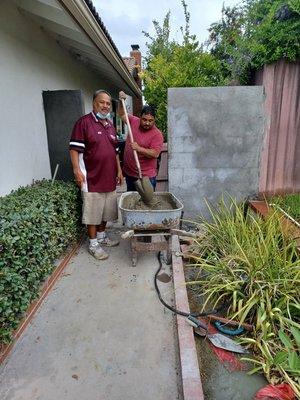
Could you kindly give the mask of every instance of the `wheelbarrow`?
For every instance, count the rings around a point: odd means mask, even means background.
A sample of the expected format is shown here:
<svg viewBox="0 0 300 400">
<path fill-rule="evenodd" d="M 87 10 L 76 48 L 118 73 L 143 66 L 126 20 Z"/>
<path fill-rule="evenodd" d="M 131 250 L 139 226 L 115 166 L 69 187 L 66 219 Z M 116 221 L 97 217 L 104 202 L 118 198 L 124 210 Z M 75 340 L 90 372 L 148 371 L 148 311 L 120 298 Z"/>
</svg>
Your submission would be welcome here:
<svg viewBox="0 0 300 400">
<path fill-rule="evenodd" d="M 155 209 L 138 210 L 133 208 L 139 198 L 138 192 L 126 192 L 121 195 L 119 205 L 124 225 L 130 229 L 122 235 L 122 239 L 131 239 L 132 265 L 136 267 L 137 261 L 137 252 L 161 251 L 163 250 L 167 251 L 167 258 L 170 262 L 171 254 L 170 242 L 171 234 L 171 229 L 179 227 L 184 205 L 170 192 L 155 192 L 154 197 L 158 199 L 162 199 L 170 205 L 170 209 L 159 210 Z M 145 243 L 139 239 L 146 237 L 151 240 Z M 154 236 L 157 239 L 162 240 L 154 240 Z"/>
</svg>

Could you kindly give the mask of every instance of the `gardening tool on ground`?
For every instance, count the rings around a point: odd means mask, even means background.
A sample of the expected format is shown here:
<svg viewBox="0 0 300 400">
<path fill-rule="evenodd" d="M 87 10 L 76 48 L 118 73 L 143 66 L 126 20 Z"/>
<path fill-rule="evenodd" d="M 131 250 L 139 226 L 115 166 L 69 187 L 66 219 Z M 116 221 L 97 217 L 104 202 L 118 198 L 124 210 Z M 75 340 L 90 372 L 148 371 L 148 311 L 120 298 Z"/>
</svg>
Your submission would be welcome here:
<svg viewBox="0 0 300 400">
<path fill-rule="evenodd" d="M 227 326 L 229 327 L 228 331 L 230 331 L 230 326 L 235 327 L 240 327 L 245 329 L 243 330 L 252 331 L 254 330 L 254 326 L 250 324 L 245 323 L 241 323 L 238 321 L 232 320 L 215 315 L 211 315 L 210 314 L 209 319 L 222 324 L 222 328 L 218 323 L 216 327 L 222 332 L 222 329 Z M 223 333 L 227 333 L 224 331 L 223 329 Z M 231 333 L 228 334 L 232 334 L 232 331 Z"/>
<path fill-rule="evenodd" d="M 136 164 L 138 172 L 139 177 L 135 183 L 135 186 L 142 199 L 143 202 L 147 205 L 151 205 L 153 202 L 154 194 L 154 190 L 152 185 L 149 179 L 149 177 L 142 177 L 142 174 L 137 152 L 136 150 L 133 150 L 134 157 Z M 129 120 L 127 111 L 124 99 L 121 99 L 122 105 L 124 110 L 126 122 L 128 127 L 128 131 L 131 144 L 132 143 L 134 142 L 131 127 Z"/>
<path fill-rule="evenodd" d="M 236 353 L 247 354 L 249 350 L 247 350 L 237 343 L 231 339 L 219 333 L 212 333 L 214 334 L 208 332 L 208 326 L 203 323 L 193 316 L 189 316 L 186 320 L 190 325 L 194 327 L 194 333 L 199 336 L 206 338 L 216 347 L 224 349 L 228 351 L 234 352 Z"/>
</svg>

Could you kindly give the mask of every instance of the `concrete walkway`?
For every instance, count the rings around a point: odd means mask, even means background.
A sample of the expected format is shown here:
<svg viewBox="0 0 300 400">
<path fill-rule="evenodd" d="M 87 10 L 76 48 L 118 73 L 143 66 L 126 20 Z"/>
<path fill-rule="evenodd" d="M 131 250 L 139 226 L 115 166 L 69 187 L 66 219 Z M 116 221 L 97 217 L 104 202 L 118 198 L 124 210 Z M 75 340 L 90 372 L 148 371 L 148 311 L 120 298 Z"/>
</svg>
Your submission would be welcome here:
<svg viewBox="0 0 300 400">
<path fill-rule="evenodd" d="M 33 321 L 27 328 L 4 365 L 0 366 L 0 399 L 5 400 L 159 400 L 171 400 L 182 399 L 176 337 L 174 320 L 170 311 L 164 309 L 157 297 L 152 280 L 159 264 L 154 253 L 140 255 L 136 269 L 131 266 L 131 257 L 128 241 L 122 241 L 119 247 L 109 249 L 110 257 L 104 261 L 96 261 L 87 252 L 85 243 L 70 262 L 63 275 L 45 301 Z M 159 284 L 166 301 L 171 301 L 173 294 L 172 282 Z M 120 230 L 113 228 L 113 236 L 120 235 Z M 164 265 L 164 272 L 169 273 L 169 267 Z"/>
</svg>

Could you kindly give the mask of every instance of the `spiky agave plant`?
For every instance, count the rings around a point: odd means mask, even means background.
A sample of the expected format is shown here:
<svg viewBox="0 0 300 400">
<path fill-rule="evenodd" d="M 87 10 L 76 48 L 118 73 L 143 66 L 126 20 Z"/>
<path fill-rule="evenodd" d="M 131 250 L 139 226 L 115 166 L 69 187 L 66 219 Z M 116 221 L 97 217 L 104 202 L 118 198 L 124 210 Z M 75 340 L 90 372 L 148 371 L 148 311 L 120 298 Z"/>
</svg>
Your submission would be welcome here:
<svg viewBox="0 0 300 400">
<path fill-rule="evenodd" d="M 211 215 L 211 222 L 201 220 L 205 235 L 201 240 L 195 240 L 192 246 L 193 260 L 191 265 L 199 267 L 198 279 L 189 284 L 200 284 L 202 294 L 205 299 L 203 309 L 207 308 L 208 303 L 218 306 L 226 300 L 230 301 L 228 309 L 228 317 L 238 319 L 241 323 L 245 321 L 254 324 L 255 330 L 252 338 L 243 338 L 242 341 L 252 346 L 258 358 L 254 361 L 257 365 L 252 372 L 263 371 L 270 382 L 285 380 L 290 383 L 296 393 L 300 394 L 300 346 L 299 342 L 300 334 L 300 262 L 295 244 L 289 237 L 287 232 L 282 229 L 281 218 L 280 214 L 274 210 L 267 218 L 263 219 L 251 213 L 244 214 L 244 205 L 238 203 L 231 198 L 229 202 L 222 199 L 216 209 L 208 205 Z"/>
</svg>

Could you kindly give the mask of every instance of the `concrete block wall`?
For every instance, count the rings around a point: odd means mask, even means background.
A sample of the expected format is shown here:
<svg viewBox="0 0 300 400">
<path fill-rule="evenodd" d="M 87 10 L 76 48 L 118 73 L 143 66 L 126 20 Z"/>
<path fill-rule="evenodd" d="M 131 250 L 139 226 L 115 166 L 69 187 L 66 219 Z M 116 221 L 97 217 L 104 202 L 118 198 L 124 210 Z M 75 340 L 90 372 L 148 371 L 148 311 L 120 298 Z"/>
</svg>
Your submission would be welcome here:
<svg viewBox="0 0 300 400">
<path fill-rule="evenodd" d="M 224 193 L 228 193 L 239 200 L 258 192 L 260 160 L 264 129 L 264 115 L 263 106 L 264 98 L 262 85 L 255 87 L 224 87 L 202 88 L 171 88 L 168 92 L 168 119 L 169 175 L 169 190 L 183 201 L 185 208 L 185 217 L 194 218 L 202 214 L 207 218 L 209 214 L 204 199 L 215 205 Z"/>
</svg>

